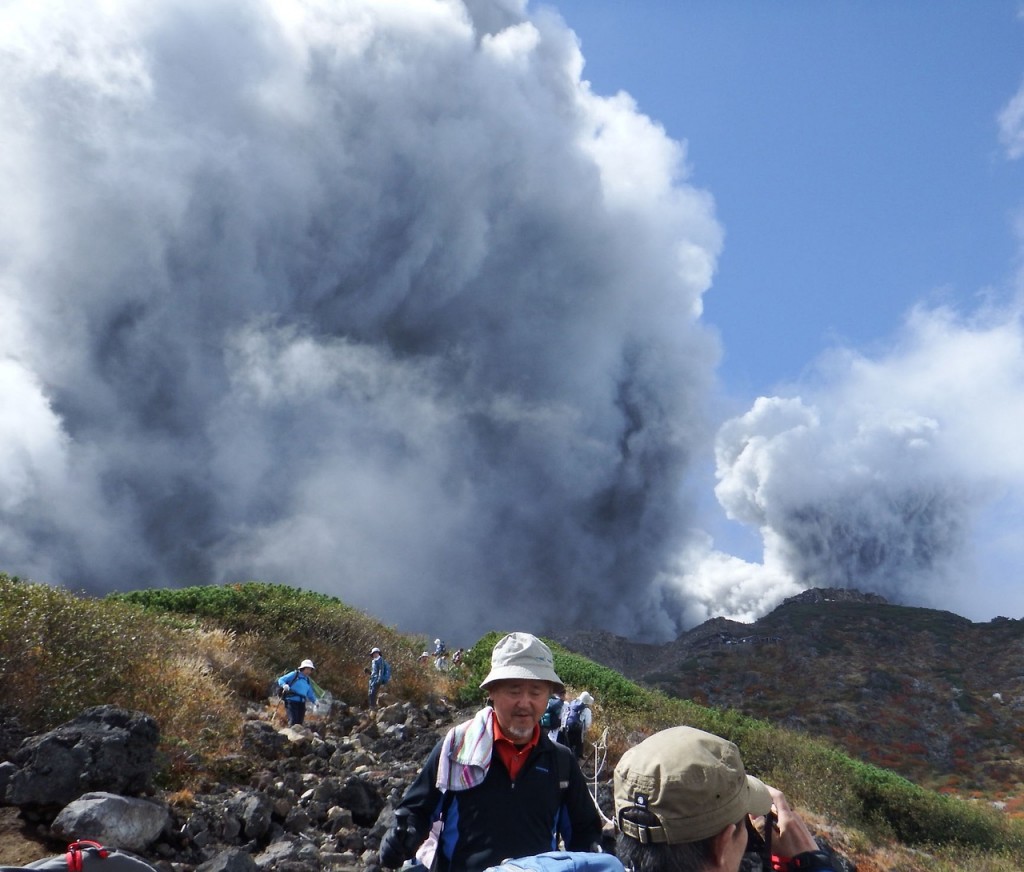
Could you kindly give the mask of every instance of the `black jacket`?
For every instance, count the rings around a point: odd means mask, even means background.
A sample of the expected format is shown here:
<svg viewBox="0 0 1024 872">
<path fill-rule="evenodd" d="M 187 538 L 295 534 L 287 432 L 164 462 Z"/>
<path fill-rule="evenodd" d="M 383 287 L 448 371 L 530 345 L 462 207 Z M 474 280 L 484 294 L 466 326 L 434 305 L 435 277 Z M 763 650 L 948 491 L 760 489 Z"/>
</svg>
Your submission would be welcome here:
<svg viewBox="0 0 1024 872">
<path fill-rule="evenodd" d="M 551 851 L 557 848 L 557 838 L 560 833 L 568 851 L 587 851 L 600 841 L 602 824 L 579 766 L 569 749 L 551 742 L 542 730 L 538 743 L 524 763 L 514 784 L 499 756 L 494 754 L 485 780 L 478 787 L 442 794 L 435 785 L 443 741 L 438 743 L 427 758 L 416 780 L 409 787 L 399 805 L 413 814 L 417 822 L 417 830 L 425 835 L 431 823 L 441 815 L 442 801 L 446 808 L 444 830 L 441 836 L 438 869 L 442 872 L 479 872 L 506 859 Z M 568 784 L 564 789 L 560 785 L 559 773 Z"/>
</svg>

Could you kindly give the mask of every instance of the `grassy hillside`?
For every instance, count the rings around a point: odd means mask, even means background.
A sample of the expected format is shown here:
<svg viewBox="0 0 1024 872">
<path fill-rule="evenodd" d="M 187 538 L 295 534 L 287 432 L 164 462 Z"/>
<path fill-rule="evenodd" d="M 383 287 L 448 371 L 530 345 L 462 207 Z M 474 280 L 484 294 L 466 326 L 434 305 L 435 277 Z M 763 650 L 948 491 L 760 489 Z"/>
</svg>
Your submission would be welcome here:
<svg viewBox="0 0 1024 872">
<path fill-rule="evenodd" d="M 58 725 L 91 704 L 111 703 L 151 713 L 161 725 L 164 760 L 161 783 L 170 790 L 193 786 L 210 776 L 225 777 L 227 755 L 236 753 L 243 705 L 264 700 L 272 679 L 308 656 L 318 664 L 317 678 L 337 699 L 362 704 L 369 647 L 380 645 L 394 666 L 393 696 L 419 703 L 438 693 L 472 706 L 483 699 L 478 687 L 488 667 L 490 651 L 501 633 L 489 631 L 468 651 L 462 671 L 445 678 L 415 661 L 426 639 L 401 633 L 334 598 L 278 585 L 251 583 L 232 586 L 140 591 L 97 599 L 0 575 L 0 706 L 27 728 L 38 731 Z M 621 753 L 641 736 L 670 725 L 688 723 L 736 741 L 751 771 L 783 789 L 842 850 L 857 857 L 863 871 L 877 868 L 1010 870 L 1024 867 L 1024 828 L 982 803 L 969 803 L 926 790 L 889 771 L 851 759 L 829 744 L 725 709 L 710 708 L 643 689 L 619 674 L 554 645 L 557 670 L 573 693 L 587 688 L 596 696 L 595 730 L 607 734 L 608 774 Z"/>
</svg>

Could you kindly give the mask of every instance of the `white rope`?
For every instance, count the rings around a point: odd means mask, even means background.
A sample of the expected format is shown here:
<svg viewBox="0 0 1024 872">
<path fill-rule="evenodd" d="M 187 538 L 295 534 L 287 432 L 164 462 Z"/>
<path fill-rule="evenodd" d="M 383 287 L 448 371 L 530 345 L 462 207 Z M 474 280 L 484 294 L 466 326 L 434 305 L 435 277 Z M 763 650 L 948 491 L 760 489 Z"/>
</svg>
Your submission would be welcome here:
<svg viewBox="0 0 1024 872">
<path fill-rule="evenodd" d="M 598 778 L 603 770 L 607 757 L 607 746 L 608 728 L 605 728 L 598 740 L 591 743 L 594 750 L 594 773 L 592 782 L 588 787 L 594 805 L 603 821 L 609 825 L 614 822 L 604 814 L 597 800 L 598 786 Z"/>
</svg>

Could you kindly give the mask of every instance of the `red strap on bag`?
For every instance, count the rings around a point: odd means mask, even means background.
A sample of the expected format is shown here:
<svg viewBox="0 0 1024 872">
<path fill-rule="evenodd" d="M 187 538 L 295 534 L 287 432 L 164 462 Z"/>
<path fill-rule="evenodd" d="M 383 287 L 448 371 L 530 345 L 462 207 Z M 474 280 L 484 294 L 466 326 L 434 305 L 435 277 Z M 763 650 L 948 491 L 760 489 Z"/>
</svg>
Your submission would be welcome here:
<svg viewBox="0 0 1024 872">
<path fill-rule="evenodd" d="M 786 857 L 773 854 L 771 858 L 771 869 L 775 872 L 800 872 L 804 870 L 811 872 L 815 870 L 832 870 L 834 867 L 828 855 L 821 851 L 807 851 L 792 857 Z"/>
<path fill-rule="evenodd" d="M 83 848 L 91 847 L 96 848 L 100 858 L 107 858 L 110 852 L 97 842 L 89 840 L 80 840 L 70 844 L 67 849 L 66 860 L 69 872 L 82 872 L 83 868 Z"/>
</svg>

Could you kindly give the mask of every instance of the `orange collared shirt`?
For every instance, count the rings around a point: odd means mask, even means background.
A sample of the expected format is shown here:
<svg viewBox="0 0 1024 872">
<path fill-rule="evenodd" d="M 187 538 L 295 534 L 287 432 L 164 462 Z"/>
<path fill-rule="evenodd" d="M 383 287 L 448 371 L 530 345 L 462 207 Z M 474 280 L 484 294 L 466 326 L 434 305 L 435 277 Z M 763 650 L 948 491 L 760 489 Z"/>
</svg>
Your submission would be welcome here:
<svg viewBox="0 0 1024 872">
<path fill-rule="evenodd" d="M 540 726 L 535 724 L 531 739 L 523 746 L 518 746 L 504 734 L 497 719 L 493 719 L 494 736 L 494 747 L 514 783 L 518 774 L 533 748 L 538 744 L 540 733 Z"/>
</svg>

